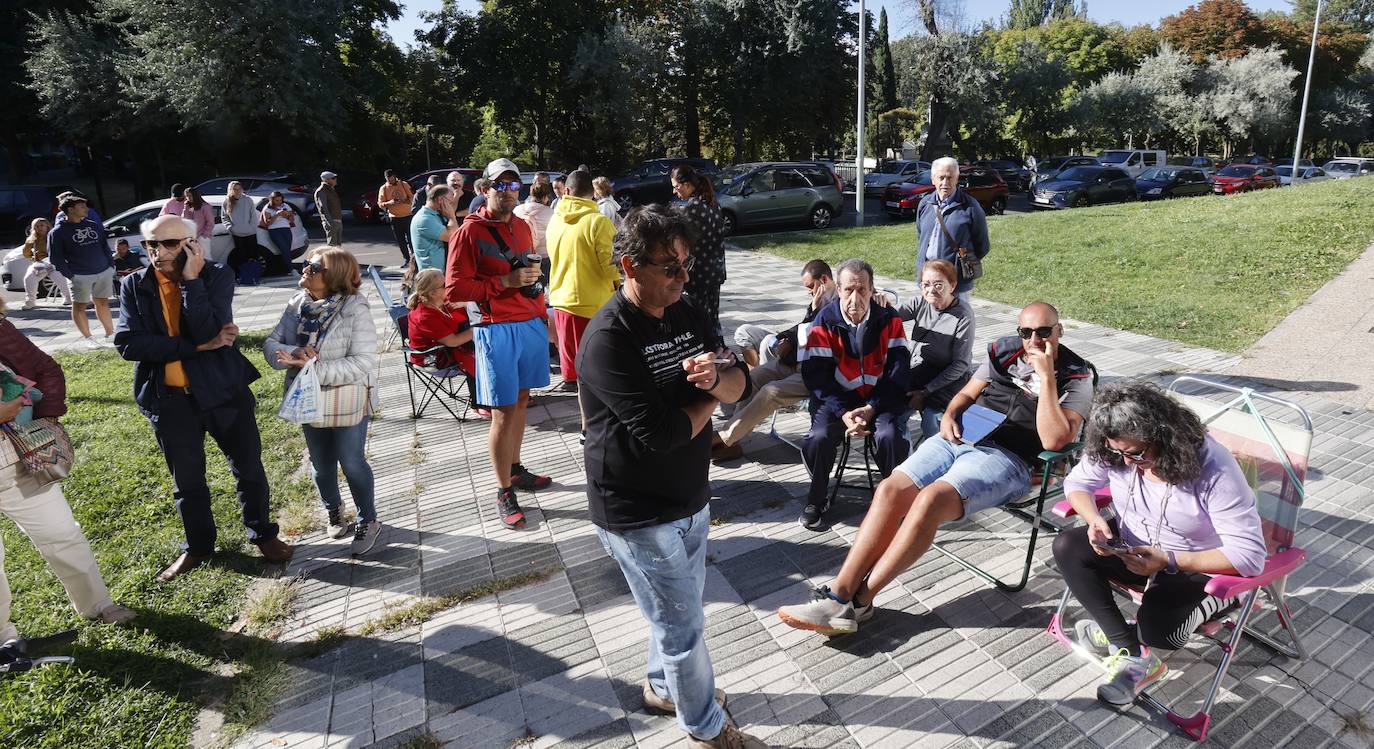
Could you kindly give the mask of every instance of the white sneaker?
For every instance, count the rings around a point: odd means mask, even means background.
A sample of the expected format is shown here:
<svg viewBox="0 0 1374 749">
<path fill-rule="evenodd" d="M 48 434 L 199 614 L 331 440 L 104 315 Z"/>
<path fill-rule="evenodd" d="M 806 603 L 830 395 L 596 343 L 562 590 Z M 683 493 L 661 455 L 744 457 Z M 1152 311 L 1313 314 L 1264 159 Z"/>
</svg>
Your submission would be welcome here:
<svg viewBox="0 0 1374 749">
<path fill-rule="evenodd" d="M 36 308 L 37 304 L 35 300 L 30 299 L 25 301 L 21 308 L 24 310 L 31 310 Z"/>
<path fill-rule="evenodd" d="M 779 607 L 778 614 L 781 620 L 791 627 L 818 632 L 827 635 L 851 634 L 858 630 L 858 620 L 853 603 L 841 603 L 833 598 L 829 586 L 821 586 L 813 589 L 811 601 L 807 603 Z"/>
<path fill-rule="evenodd" d="M 93 350 L 105 349 L 108 345 L 103 341 L 93 336 L 87 336 L 83 339 L 88 349 Z"/>
</svg>

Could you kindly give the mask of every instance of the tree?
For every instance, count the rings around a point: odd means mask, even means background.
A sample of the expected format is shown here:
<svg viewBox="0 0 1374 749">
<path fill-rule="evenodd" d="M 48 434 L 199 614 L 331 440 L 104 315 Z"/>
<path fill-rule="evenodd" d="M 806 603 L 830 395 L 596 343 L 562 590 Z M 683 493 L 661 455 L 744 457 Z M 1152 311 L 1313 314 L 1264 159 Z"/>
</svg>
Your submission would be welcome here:
<svg viewBox="0 0 1374 749">
<path fill-rule="evenodd" d="M 1073 0 L 1012 0 L 1007 19 L 1007 27 L 1013 29 L 1030 29 L 1052 21 L 1078 17 L 1086 18 L 1086 2 L 1079 8 L 1075 8 Z"/>
<path fill-rule="evenodd" d="M 1279 128 L 1286 128 L 1291 122 L 1290 113 L 1293 100 L 1292 81 L 1299 73 L 1283 61 L 1282 54 L 1276 47 L 1252 50 L 1242 57 L 1217 57 L 1210 62 L 1213 86 L 1206 96 L 1213 108 L 1213 119 L 1218 123 L 1220 133 L 1226 138 L 1227 152 L 1237 143 L 1247 140 L 1251 147 L 1280 137 Z"/>
<path fill-rule="evenodd" d="M 1322 22 L 1337 22 L 1350 25 L 1358 32 L 1368 34 L 1374 31 L 1374 0 L 1324 0 L 1322 10 Z M 1294 7 L 1292 14 L 1293 19 L 1310 28 L 1317 5 L 1317 0 L 1292 0 Z"/>
<path fill-rule="evenodd" d="M 1271 39 L 1262 21 L 1240 0 L 1202 0 L 1195 6 L 1191 6 L 1178 14 L 1164 18 L 1160 27 L 1161 36 L 1177 48 L 1189 53 L 1198 61 L 1212 55 L 1226 58 L 1241 57 L 1248 49 L 1267 46 Z"/>
<path fill-rule="evenodd" d="M 1360 56 L 1370 41 L 1369 35 L 1359 31 L 1352 25 L 1328 18 L 1324 13 L 1318 36 L 1312 86 L 1314 90 L 1323 90 L 1349 78 L 1358 66 Z M 1295 89 L 1302 90 L 1312 39 L 1312 26 L 1310 18 L 1304 22 L 1283 14 L 1271 14 L 1262 20 L 1273 43 L 1283 51 L 1286 62 L 1300 71 L 1300 76 Z"/>
<path fill-rule="evenodd" d="M 888 19 L 885 7 L 880 10 L 877 29 L 872 45 L 871 83 L 868 94 L 871 141 L 874 153 L 885 156 L 891 148 L 901 146 L 897 129 L 882 119 L 883 115 L 899 107 L 896 76 L 888 34 Z"/>
<path fill-rule="evenodd" d="M 1149 92 L 1133 74 L 1113 71 L 1099 81 L 1089 86 L 1079 95 L 1074 107 L 1076 118 L 1080 124 L 1080 130 L 1100 140 L 1105 138 L 1115 146 L 1134 146 L 1134 137 L 1146 135 L 1153 128 L 1145 119 L 1151 112 L 1152 97 Z"/>
</svg>

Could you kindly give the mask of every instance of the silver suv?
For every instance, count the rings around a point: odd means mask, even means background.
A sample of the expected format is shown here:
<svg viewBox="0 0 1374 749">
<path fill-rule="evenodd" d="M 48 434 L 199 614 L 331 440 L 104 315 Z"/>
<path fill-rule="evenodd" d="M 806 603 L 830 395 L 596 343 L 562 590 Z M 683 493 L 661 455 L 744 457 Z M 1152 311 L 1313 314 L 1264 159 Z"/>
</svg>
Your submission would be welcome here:
<svg viewBox="0 0 1374 749">
<path fill-rule="evenodd" d="M 843 200 L 842 183 L 830 168 L 819 162 L 770 162 L 733 165 L 716 176 L 717 197 L 725 220 L 727 235 L 739 228 L 774 224 L 806 222 L 814 228 L 827 228 L 842 211 Z"/>
</svg>

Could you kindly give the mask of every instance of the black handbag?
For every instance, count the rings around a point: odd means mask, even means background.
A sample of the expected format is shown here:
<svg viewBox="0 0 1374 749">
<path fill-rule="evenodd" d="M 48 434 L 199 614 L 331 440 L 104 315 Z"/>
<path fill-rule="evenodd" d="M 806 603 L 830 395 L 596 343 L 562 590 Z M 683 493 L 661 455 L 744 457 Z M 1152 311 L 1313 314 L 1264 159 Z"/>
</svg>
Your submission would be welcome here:
<svg viewBox="0 0 1374 749">
<path fill-rule="evenodd" d="M 957 248 L 957 268 L 960 280 L 975 280 L 983 276 L 983 269 L 981 260 L 975 252 L 957 244 L 952 235 L 948 230 L 943 218 L 943 213 L 938 206 L 932 206 L 941 229 L 949 243 Z"/>
</svg>

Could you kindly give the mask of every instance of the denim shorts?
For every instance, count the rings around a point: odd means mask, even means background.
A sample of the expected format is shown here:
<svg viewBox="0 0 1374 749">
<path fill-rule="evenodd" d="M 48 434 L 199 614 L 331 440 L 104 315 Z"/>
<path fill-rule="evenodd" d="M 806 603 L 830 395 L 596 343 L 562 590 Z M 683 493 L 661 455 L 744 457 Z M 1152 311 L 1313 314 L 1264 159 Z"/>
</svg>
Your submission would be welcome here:
<svg viewBox="0 0 1374 749">
<path fill-rule="evenodd" d="M 923 488 L 938 480 L 948 483 L 957 491 L 964 504 L 964 516 L 968 517 L 980 511 L 999 506 L 1025 495 L 1030 490 L 1029 469 L 1020 458 L 995 445 L 977 446 L 951 443 L 938 435 L 924 440 L 916 451 L 895 469 L 908 476 L 918 487 Z"/>
<path fill-rule="evenodd" d="M 546 387 L 550 384 L 548 340 L 548 327 L 542 318 L 534 318 L 526 321 L 494 323 L 473 328 L 477 366 L 478 402 L 493 407 L 502 407 L 516 404 L 520 390 Z"/>
</svg>

